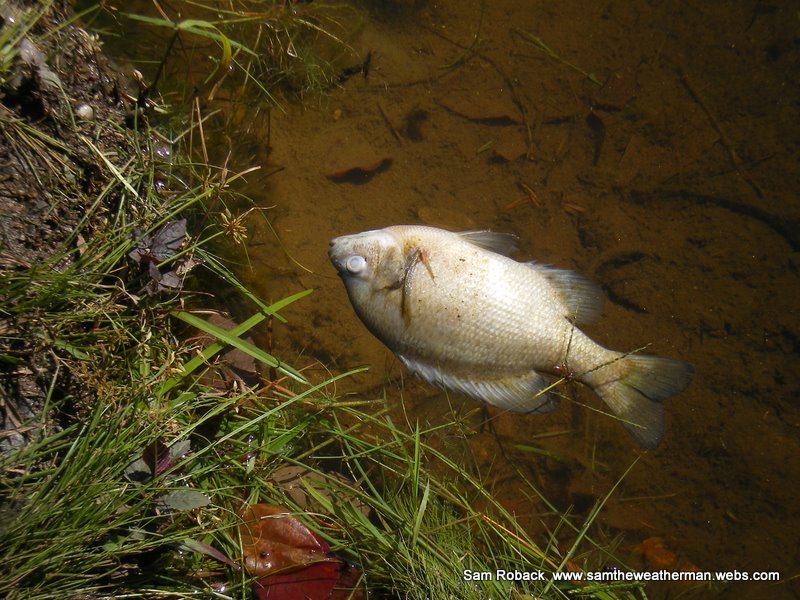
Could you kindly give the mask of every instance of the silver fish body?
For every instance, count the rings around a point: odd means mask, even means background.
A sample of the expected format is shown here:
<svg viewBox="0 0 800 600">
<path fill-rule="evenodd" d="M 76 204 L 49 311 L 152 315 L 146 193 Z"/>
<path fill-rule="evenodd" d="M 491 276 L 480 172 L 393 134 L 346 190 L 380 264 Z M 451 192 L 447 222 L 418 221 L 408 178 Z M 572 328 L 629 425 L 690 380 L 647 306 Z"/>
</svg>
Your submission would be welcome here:
<svg viewBox="0 0 800 600">
<path fill-rule="evenodd" d="M 425 226 L 397 226 L 336 238 L 330 242 L 329 256 L 344 282 L 351 304 L 366 327 L 402 360 L 406 367 L 429 383 L 451 389 L 512 412 L 544 412 L 555 407 L 544 374 L 571 377 L 595 389 L 643 447 L 656 447 L 663 434 L 663 400 L 683 390 L 692 378 L 692 367 L 684 362 L 640 354 L 627 354 L 602 348 L 575 326 L 598 317 L 603 299 L 597 287 L 579 275 L 530 262 L 521 263 L 506 256 L 514 249 L 514 236 L 483 231 L 456 233 Z"/>
</svg>

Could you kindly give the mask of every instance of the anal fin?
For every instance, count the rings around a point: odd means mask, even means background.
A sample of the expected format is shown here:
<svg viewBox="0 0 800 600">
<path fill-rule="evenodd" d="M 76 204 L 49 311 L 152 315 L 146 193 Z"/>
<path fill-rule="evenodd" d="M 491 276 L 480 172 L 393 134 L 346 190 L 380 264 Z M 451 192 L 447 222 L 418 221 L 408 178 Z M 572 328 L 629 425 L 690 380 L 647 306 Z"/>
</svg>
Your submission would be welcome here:
<svg viewBox="0 0 800 600">
<path fill-rule="evenodd" d="M 397 355 L 407 368 L 429 384 L 461 393 L 472 398 L 485 402 L 503 410 L 518 413 L 545 413 L 557 409 L 559 404 L 557 398 L 545 391 L 549 385 L 542 375 L 532 370 L 522 375 L 509 375 L 491 378 L 454 375 L 431 365 L 402 355 Z"/>
</svg>

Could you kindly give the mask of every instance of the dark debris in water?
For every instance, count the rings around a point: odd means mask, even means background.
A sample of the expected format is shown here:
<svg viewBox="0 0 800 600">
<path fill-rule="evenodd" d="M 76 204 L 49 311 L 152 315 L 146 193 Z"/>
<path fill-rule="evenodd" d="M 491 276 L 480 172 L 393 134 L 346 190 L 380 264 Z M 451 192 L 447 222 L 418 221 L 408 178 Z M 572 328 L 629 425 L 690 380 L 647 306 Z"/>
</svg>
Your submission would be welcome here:
<svg viewBox="0 0 800 600">
<path fill-rule="evenodd" d="M 371 163 L 354 166 L 342 169 L 338 171 L 332 172 L 326 175 L 328 179 L 335 183 L 347 183 L 357 185 L 368 183 L 377 174 L 387 171 L 391 166 L 393 162 L 391 158 L 381 158 Z"/>
</svg>

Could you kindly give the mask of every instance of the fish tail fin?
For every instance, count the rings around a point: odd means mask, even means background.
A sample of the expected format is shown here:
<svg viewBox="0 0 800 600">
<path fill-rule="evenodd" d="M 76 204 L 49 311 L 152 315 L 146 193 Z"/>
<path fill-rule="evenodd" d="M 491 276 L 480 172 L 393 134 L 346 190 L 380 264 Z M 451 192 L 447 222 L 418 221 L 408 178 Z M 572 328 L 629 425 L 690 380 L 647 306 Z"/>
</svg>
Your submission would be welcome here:
<svg viewBox="0 0 800 600">
<path fill-rule="evenodd" d="M 690 364 L 682 361 L 641 354 L 631 354 L 615 360 L 614 375 L 611 379 L 594 386 L 594 390 L 623 422 L 624 426 L 644 448 L 655 448 L 662 439 L 664 428 L 664 414 L 663 401 L 685 389 L 691 381 L 694 369 Z"/>
</svg>

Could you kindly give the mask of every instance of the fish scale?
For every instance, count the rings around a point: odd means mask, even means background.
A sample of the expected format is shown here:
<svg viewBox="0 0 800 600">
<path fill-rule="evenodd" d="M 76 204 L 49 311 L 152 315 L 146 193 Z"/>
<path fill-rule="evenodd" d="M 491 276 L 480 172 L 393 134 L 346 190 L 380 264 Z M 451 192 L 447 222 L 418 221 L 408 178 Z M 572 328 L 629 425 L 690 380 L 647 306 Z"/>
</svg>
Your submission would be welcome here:
<svg viewBox="0 0 800 600">
<path fill-rule="evenodd" d="M 431 384 L 456 391 L 506 410 L 517 412 L 542 412 L 555 406 L 546 390 L 549 384 L 543 375 L 563 376 L 565 370 L 598 393 L 636 439 L 645 447 L 656 447 L 663 434 L 663 400 L 688 386 L 693 370 L 689 363 L 642 354 L 627 354 L 606 349 L 586 336 L 577 326 L 599 316 L 602 297 L 597 287 L 578 275 L 532 262 L 518 262 L 506 256 L 514 249 L 513 236 L 485 231 L 456 233 L 428 226 L 394 226 L 333 239 L 328 254 L 339 272 L 356 313 L 369 330 L 400 358 L 407 368 Z"/>
<path fill-rule="evenodd" d="M 551 370 L 566 361 L 566 349 L 572 337 L 571 368 L 579 373 L 597 365 L 585 363 L 584 359 L 599 356 L 601 360 L 610 360 L 615 354 L 606 352 L 573 327 L 557 297 L 550 289 L 546 279 L 530 266 L 484 250 L 459 238 L 442 253 L 431 249 L 428 260 L 432 277 L 420 263 L 406 275 L 415 281 L 411 286 L 411 298 L 405 298 L 410 313 L 403 324 L 398 323 L 383 335 L 397 341 L 397 353 L 417 352 L 424 353 L 420 358 L 437 361 L 439 365 L 467 368 L 488 368 L 503 374 L 527 373 L 534 364 Z M 431 330 L 448 331 L 447 335 L 431 336 Z M 458 279 L 459 286 L 447 285 L 450 278 Z M 389 329 L 385 320 L 379 327 Z M 441 273 L 441 281 L 437 284 L 437 273 Z"/>
</svg>

